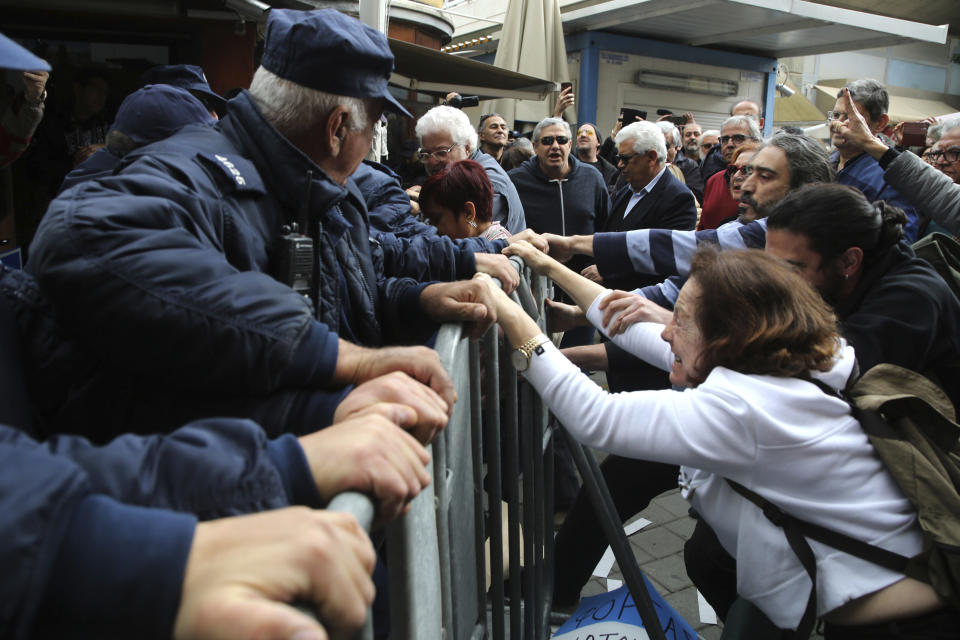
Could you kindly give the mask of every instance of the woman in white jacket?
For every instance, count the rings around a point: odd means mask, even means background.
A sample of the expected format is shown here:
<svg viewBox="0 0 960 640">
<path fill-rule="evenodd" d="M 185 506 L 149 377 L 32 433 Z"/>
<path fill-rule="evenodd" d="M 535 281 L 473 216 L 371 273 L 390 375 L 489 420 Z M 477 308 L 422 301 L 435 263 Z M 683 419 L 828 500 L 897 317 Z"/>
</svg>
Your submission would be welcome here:
<svg viewBox="0 0 960 640">
<path fill-rule="evenodd" d="M 560 421 L 584 444 L 621 455 L 681 465 L 680 483 L 687 498 L 716 533 L 723 546 L 738 560 L 738 593 L 758 606 L 779 627 L 790 630 L 799 626 L 812 584 L 781 530 L 729 486 L 724 477 L 739 482 L 795 516 L 909 557 L 919 553 L 922 542 L 915 510 L 896 485 L 843 400 L 827 395 L 802 376 L 812 376 L 837 389 L 843 388 L 854 367 L 854 351 L 838 336 L 834 314 L 816 292 L 780 260 L 758 251 L 719 252 L 709 249 L 698 252 L 669 324 L 638 323 L 611 339 L 631 353 L 670 372 L 671 383 L 685 389 L 608 394 L 559 353 L 524 312 L 496 288 L 498 321 L 517 350 L 514 360 Z M 945 626 L 954 634 L 959 620 L 928 585 L 810 540 L 817 564 L 817 614 L 827 619 L 827 638 L 880 637 L 871 625 L 896 620 L 929 628 Z M 526 243 L 516 243 L 504 252 L 521 256 L 531 268 L 550 277 L 572 297 L 601 332 L 599 303 L 610 291 L 574 273 Z"/>
</svg>

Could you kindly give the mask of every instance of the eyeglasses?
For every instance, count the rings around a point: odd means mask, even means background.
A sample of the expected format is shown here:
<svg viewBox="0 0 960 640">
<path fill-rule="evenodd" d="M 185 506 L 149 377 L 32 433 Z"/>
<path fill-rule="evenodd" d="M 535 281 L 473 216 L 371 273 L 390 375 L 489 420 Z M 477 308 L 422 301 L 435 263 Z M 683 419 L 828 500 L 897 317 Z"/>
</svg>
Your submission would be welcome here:
<svg viewBox="0 0 960 640">
<path fill-rule="evenodd" d="M 844 112 L 834 111 L 827 111 L 826 117 L 828 122 L 837 121 L 844 121 L 848 119 L 848 114 Z"/>
<path fill-rule="evenodd" d="M 539 139 L 539 143 L 549 147 L 553 145 L 554 141 L 556 141 L 558 145 L 563 145 L 567 144 L 570 140 L 570 138 L 562 135 L 556 136 L 544 136 Z"/>
<path fill-rule="evenodd" d="M 595 134 L 593 130 L 588 128 L 584 128 L 584 129 L 579 130 L 577 135 L 580 136 L 594 137 L 596 135 Z"/>
<path fill-rule="evenodd" d="M 752 174 L 753 170 L 749 165 L 728 165 L 726 171 L 726 175 L 729 180 L 736 176 L 738 173 L 744 176 L 744 178 L 748 177 Z"/>
<path fill-rule="evenodd" d="M 732 141 L 734 144 L 739 145 L 743 144 L 748 139 L 753 139 L 743 134 L 734 134 L 736 135 L 721 136 L 719 139 L 721 145 L 725 145 L 729 142 Z"/>
<path fill-rule="evenodd" d="M 925 152 L 924 157 L 936 162 L 942 157 L 943 157 L 946 162 L 953 163 L 960 159 L 960 147 L 955 147 L 941 151 L 937 150 Z"/>
<path fill-rule="evenodd" d="M 441 149 L 431 152 L 427 152 L 422 149 L 418 150 L 417 157 L 423 162 L 425 162 L 432 157 L 435 160 L 442 161 L 451 152 L 453 148 L 457 147 L 459 143 L 454 143 L 446 149 Z"/>
<path fill-rule="evenodd" d="M 618 164 L 622 162 L 625 166 L 627 164 L 640 153 L 634 153 L 632 154 L 623 154 L 625 155 L 617 154 L 615 157 Z"/>
</svg>

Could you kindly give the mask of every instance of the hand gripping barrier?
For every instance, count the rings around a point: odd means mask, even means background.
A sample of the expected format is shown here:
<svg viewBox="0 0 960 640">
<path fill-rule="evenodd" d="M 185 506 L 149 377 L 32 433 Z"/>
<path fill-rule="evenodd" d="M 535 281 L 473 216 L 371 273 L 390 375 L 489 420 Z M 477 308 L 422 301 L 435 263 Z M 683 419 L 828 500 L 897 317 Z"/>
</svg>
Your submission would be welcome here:
<svg viewBox="0 0 960 640">
<path fill-rule="evenodd" d="M 549 618 L 553 578 L 553 430 L 541 400 L 510 364 L 511 346 L 500 339 L 498 326 L 493 326 L 478 343 L 463 339 L 460 325 L 448 324 L 440 328 L 434 348 L 452 379 L 459 398 L 447 427 L 431 444 L 431 484 L 412 502 L 408 514 L 388 526 L 386 544 L 390 582 L 391 639 L 398 640 L 432 640 L 503 639 L 544 640 L 550 636 Z M 567 436 L 575 460 L 598 509 L 598 513 L 641 614 L 654 611 L 592 455 Z M 544 276 L 531 275 L 518 257 L 510 258 L 521 277 L 521 285 L 513 296 L 546 333 L 543 300 L 552 295 L 552 285 Z M 353 513 L 369 532 L 375 508 L 367 496 L 348 492 L 333 499 L 330 509 Z M 357 638 L 372 639 L 371 617 Z M 647 627 L 651 639 L 663 638 L 662 629 Z"/>
</svg>

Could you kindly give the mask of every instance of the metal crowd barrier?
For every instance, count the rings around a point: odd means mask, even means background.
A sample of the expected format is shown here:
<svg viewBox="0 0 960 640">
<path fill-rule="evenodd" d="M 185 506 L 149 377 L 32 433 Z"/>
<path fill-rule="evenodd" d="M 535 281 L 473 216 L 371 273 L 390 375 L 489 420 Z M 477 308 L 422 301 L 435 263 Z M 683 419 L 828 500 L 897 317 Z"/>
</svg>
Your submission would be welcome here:
<svg viewBox="0 0 960 640">
<path fill-rule="evenodd" d="M 544 640 L 549 637 L 553 574 L 553 428 L 539 396 L 517 373 L 510 360 L 511 345 L 500 339 L 496 324 L 476 343 L 462 338 L 460 325 L 443 325 L 434 346 L 443 365 L 450 374 L 459 398 L 447 428 L 432 442 L 430 470 L 434 481 L 412 502 L 408 514 L 388 526 L 386 539 L 391 627 L 392 640 L 465 640 L 482 639 Z M 567 436 L 571 451 L 593 501 L 641 615 L 654 611 L 609 496 L 591 453 Z M 531 275 L 518 257 L 510 258 L 521 276 L 521 285 L 513 296 L 546 333 L 543 299 L 552 296 L 552 285 L 544 276 Z M 354 492 L 335 497 L 328 508 L 353 513 L 368 531 L 375 509 L 369 499 Z M 374 636 L 369 616 L 366 627 L 357 637 L 367 640 Z M 664 638 L 660 628 L 647 628 L 651 639 Z M 488 584 L 485 565 L 491 567 Z M 501 507 L 506 507 L 505 527 Z"/>
</svg>

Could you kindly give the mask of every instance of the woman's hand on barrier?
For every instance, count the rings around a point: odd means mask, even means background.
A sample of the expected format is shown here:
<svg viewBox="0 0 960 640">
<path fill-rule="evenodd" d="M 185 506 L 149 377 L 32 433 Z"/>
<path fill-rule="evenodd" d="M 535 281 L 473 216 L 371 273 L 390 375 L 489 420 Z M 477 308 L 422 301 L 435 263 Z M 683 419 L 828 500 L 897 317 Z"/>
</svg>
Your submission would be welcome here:
<svg viewBox="0 0 960 640">
<path fill-rule="evenodd" d="M 517 234 L 512 235 L 508 240 L 508 244 L 524 241 L 528 242 L 541 251 L 546 252 L 550 249 L 545 235 L 539 234 L 528 228 Z"/>
<path fill-rule="evenodd" d="M 504 254 L 510 256 L 517 256 L 523 259 L 524 263 L 535 272 L 539 274 L 545 274 L 553 266 L 558 264 L 557 262 L 528 242 L 524 241 L 520 241 L 509 245 L 502 250 Z"/>
<path fill-rule="evenodd" d="M 549 333 L 564 331 L 589 324 L 584 313 L 578 306 L 562 303 L 549 299 L 545 299 L 545 306 L 547 317 L 547 329 Z"/>
<path fill-rule="evenodd" d="M 474 253 L 476 264 L 476 272 L 480 272 L 485 273 L 500 280 L 504 289 L 508 294 L 513 292 L 519 286 L 520 280 L 519 274 L 516 269 L 506 256 L 500 254 Z"/>
<path fill-rule="evenodd" d="M 539 327 L 527 314 L 522 307 L 507 296 L 488 275 L 479 273 L 474 276 L 474 280 L 480 284 L 487 287 L 496 306 L 498 321 L 511 344 L 517 347 L 541 332 Z"/>
<path fill-rule="evenodd" d="M 467 336 L 473 339 L 480 338 L 497 319 L 495 306 L 487 288 L 472 280 L 432 284 L 426 287 L 420 294 L 420 304 L 425 313 L 434 320 L 440 322 L 462 322 Z"/>
<path fill-rule="evenodd" d="M 173 636 L 178 640 L 211 639 L 247 639 L 286 640 L 293 637 L 326 640 L 327 632 L 316 620 L 287 604 L 300 599 L 316 604 L 322 623 L 332 630 L 354 632 L 362 626 L 376 590 L 370 577 L 375 561 L 375 552 L 367 535 L 351 515 L 293 507 L 261 513 L 204 522 L 197 525 L 187 562 Z"/>
<path fill-rule="evenodd" d="M 389 347 L 374 349 L 360 347 L 340 338 L 336 370 L 332 382 L 343 385 L 350 384 L 359 385 L 389 373 L 397 371 L 402 372 L 427 385 L 442 397 L 447 406 L 447 416 L 451 415 L 457 396 L 451 378 L 441 364 L 438 354 L 432 349 L 423 346 L 407 347 Z M 380 398 L 374 401 L 403 401 L 389 398 Z"/>
<path fill-rule="evenodd" d="M 415 420 L 411 422 L 405 420 L 403 426 L 411 432 L 416 439 L 424 444 L 429 444 L 439 431 L 445 427 L 452 412 L 453 404 L 449 403 L 432 389 L 402 372 L 396 371 L 366 382 L 353 389 L 339 404 L 334 414 L 334 424 L 339 423 L 357 416 L 372 413 L 378 413 L 398 422 L 395 405 L 405 405 L 415 413 Z"/>
<path fill-rule="evenodd" d="M 374 499 L 378 507 L 377 524 L 384 524 L 405 513 L 409 504 L 431 480 L 426 466 L 430 458 L 428 451 L 406 430 L 418 425 L 418 416 L 412 408 L 403 404 L 381 403 L 365 410 L 344 421 L 298 439 L 305 454 L 318 490 L 326 503 L 338 494 L 350 490 L 367 494 Z"/>
<path fill-rule="evenodd" d="M 653 322 L 663 324 L 668 324 L 672 316 L 672 312 L 652 302 L 641 295 L 619 290 L 615 290 L 601 300 L 598 305 L 598 310 L 603 311 L 602 325 L 610 336 L 621 334 L 628 327 L 638 322 Z"/>
</svg>

